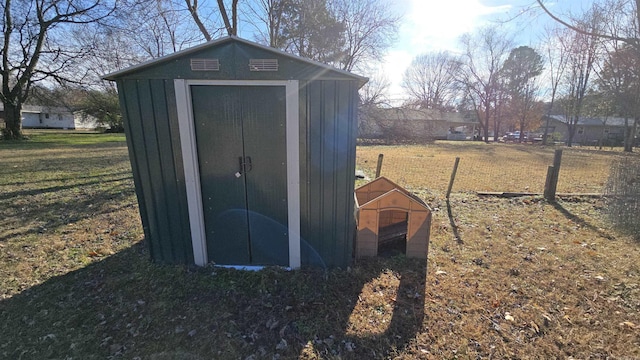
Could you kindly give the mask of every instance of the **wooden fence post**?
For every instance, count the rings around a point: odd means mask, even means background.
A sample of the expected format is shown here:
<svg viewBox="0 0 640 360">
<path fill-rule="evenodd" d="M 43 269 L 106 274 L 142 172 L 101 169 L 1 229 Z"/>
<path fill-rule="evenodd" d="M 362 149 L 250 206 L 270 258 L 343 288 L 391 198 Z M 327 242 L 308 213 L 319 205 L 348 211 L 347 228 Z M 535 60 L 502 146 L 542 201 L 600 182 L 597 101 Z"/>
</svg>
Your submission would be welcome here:
<svg viewBox="0 0 640 360">
<path fill-rule="evenodd" d="M 548 168 L 547 178 L 545 183 L 545 187 L 544 196 L 547 201 L 554 202 L 556 197 L 557 183 L 559 178 L 559 174 L 563 149 L 556 149 L 554 154 L 554 158 L 553 165 Z"/>
<path fill-rule="evenodd" d="M 460 158 L 458 157 L 456 157 L 453 169 L 448 187 L 446 195 L 446 199 L 448 200 L 449 199 L 452 188 L 454 182 L 458 167 Z"/>
<path fill-rule="evenodd" d="M 549 201 L 550 197 L 550 192 L 553 175 L 554 171 L 554 167 L 552 166 L 548 166 L 548 168 L 544 189 L 544 198 Z"/>
<path fill-rule="evenodd" d="M 378 158 L 376 171 L 375 178 L 376 178 L 380 177 L 383 160 L 384 155 L 383 154 L 379 154 Z"/>
</svg>

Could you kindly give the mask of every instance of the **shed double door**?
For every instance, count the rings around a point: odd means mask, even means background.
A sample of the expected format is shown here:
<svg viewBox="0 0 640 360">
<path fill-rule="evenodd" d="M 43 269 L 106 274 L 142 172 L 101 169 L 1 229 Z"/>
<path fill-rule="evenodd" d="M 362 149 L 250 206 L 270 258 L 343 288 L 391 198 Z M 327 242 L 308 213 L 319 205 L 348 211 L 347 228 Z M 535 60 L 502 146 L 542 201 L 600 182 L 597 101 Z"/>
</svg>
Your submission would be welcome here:
<svg viewBox="0 0 640 360">
<path fill-rule="evenodd" d="M 218 264 L 235 265 L 289 265 L 287 211 L 286 128 L 286 92 L 283 86 L 267 86 L 191 85 L 191 95 L 199 164 L 201 191 L 206 237 L 208 259 Z"/>
</svg>

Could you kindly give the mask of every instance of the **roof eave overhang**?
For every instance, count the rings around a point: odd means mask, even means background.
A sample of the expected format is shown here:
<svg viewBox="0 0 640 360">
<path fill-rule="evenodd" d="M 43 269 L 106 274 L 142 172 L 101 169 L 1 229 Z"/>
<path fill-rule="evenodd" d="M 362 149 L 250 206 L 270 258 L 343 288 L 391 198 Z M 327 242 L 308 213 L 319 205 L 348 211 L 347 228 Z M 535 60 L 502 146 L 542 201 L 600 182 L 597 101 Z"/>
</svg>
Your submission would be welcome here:
<svg viewBox="0 0 640 360">
<path fill-rule="evenodd" d="M 358 81 L 359 87 L 361 87 L 368 82 L 368 78 L 361 76 L 315 61 L 284 52 L 280 50 L 249 41 L 235 36 L 228 36 L 214 40 L 183 50 L 158 58 L 149 60 L 133 66 L 104 75 L 101 79 L 112 81 L 129 74 L 160 64 L 173 60 L 186 55 L 229 42 L 234 41 L 258 48 L 267 51 L 315 66 L 339 73 Z"/>
</svg>

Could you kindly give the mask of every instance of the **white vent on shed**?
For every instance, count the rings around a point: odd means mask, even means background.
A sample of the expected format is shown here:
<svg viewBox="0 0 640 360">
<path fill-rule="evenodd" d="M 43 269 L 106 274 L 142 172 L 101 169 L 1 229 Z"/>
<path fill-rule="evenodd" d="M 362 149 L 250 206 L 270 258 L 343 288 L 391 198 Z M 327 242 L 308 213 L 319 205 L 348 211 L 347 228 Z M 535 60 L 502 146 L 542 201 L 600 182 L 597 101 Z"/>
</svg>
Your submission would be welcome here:
<svg viewBox="0 0 640 360">
<path fill-rule="evenodd" d="M 278 71 L 278 60 L 276 59 L 250 59 L 249 65 L 250 71 Z"/>
<path fill-rule="evenodd" d="M 220 67 L 219 60 L 214 58 L 210 58 L 206 59 L 191 59 L 191 71 L 219 71 Z"/>
</svg>

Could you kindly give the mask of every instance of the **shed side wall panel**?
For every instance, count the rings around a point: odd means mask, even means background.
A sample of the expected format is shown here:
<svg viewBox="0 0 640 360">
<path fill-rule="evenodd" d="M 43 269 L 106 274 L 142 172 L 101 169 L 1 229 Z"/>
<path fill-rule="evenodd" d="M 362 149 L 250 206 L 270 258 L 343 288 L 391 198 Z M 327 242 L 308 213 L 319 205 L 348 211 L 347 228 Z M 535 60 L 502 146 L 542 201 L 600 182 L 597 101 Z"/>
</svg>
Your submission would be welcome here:
<svg viewBox="0 0 640 360">
<path fill-rule="evenodd" d="M 355 155 L 355 139 L 354 98 L 355 85 L 350 81 L 327 81 L 313 81 L 300 85 L 304 90 L 301 111 L 305 116 L 303 125 L 307 130 L 305 137 L 306 147 L 306 168 L 301 169 L 301 181 L 306 181 L 305 187 L 301 187 L 302 215 L 302 238 L 306 240 L 310 246 L 310 251 L 318 253 L 327 267 L 347 266 L 350 261 L 355 222 L 353 220 L 353 198 Z"/>
<path fill-rule="evenodd" d="M 321 95 L 319 103 L 320 107 L 320 115 L 318 121 L 320 128 L 319 133 L 321 137 L 320 148 L 320 158 L 321 175 L 319 179 L 322 181 L 322 192 L 320 196 L 320 200 L 323 205 L 321 217 L 322 219 L 322 231 L 323 253 L 325 258 L 333 265 L 336 260 L 335 253 L 337 238 L 337 219 L 339 216 L 336 204 L 339 196 L 336 190 L 336 179 L 338 167 L 338 152 L 336 148 L 340 145 L 336 142 L 337 125 L 335 120 L 336 114 L 336 107 L 335 98 L 336 94 L 335 83 L 331 81 L 320 81 L 321 87 L 320 93 Z"/>
<path fill-rule="evenodd" d="M 177 202 L 173 203 L 173 207 L 176 212 L 173 216 L 180 219 L 180 231 L 174 241 L 179 241 L 183 248 L 185 262 L 189 264 L 194 264 L 193 251 L 191 240 L 191 231 L 189 221 L 187 198 L 186 192 L 184 166 L 182 158 L 180 138 L 175 91 L 173 80 L 163 80 L 166 99 L 170 136 L 174 167 L 173 168 L 175 181 L 173 185 L 176 190 Z"/>
<path fill-rule="evenodd" d="M 130 151 L 130 157 L 134 174 L 134 179 L 138 179 L 136 186 L 136 191 L 146 240 L 149 242 L 151 258 L 155 260 L 161 258 L 162 250 L 159 241 L 159 235 L 157 226 L 157 222 L 154 215 L 153 197 L 151 183 L 145 149 L 146 146 L 138 97 L 138 82 L 135 80 L 125 80 L 120 83 L 121 98 L 124 98 L 124 120 L 125 128 Z"/>
<path fill-rule="evenodd" d="M 322 182 L 321 145 L 322 137 L 321 130 L 319 101 L 321 88 L 319 83 L 315 82 L 306 83 L 305 118 L 307 125 L 307 167 L 305 171 L 307 175 L 308 182 L 307 186 L 308 192 L 306 195 L 308 211 L 302 219 L 303 230 L 302 237 L 307 241 L 311 252 L 318 255 L 325 262 L 326 255 L 323 249 L 323 220 L 322 216 L 324 203 L 321 196 L 323 192 Z"/>
<path fill-rule="evenodd" d="M 359 100 L 358 93 L 358 84 L 354 81 L 341 82 L 339 101 L 339 105 L 341 129 L 345 138 L 346 148 L 345 152 L 346 166 L 341 186 L 346 196 L 343 198 L 345 202 L 343 208 L 347 210 L 343 216 L 345 236 L 345 241 L 342 245 L 343 252 L 342 263 L 349 264 L 352 258 L 353 254 L 356 229 L 356 223 L 354 214 L 355 208 L 354 198 L 355 182 L 356 152 L 357 130 L 357 108 Z"/>
<path fill-rule="evenodd" d="M 176 159 L 181 155 L 174 150 L 180 145 L 176 143 L 177 125 L 177 117 L 175 113 L 175 101 L 170 98 L 175 95 L 171 84 L 163 80 L 122 80 L 119 89 L 126 112 L 125 117 L 125 125 L 134 177 L 141 186 L 136 185 L 141 215 L 145 229 L 145 235 L 150 244 L 151 255 L 154 260 L 165 263 L 193 263 L 193 255 L 191 249 L 183 174 L 179 176 L 182 164 L 177 165 Z"/>
<path fill-rule="evenodd" d="M 188 258 L 184 244 L 183 237 L 184 232 L 179 203 L 179 194 L 177 186 L 174 156 L 173 157 L 175 146 L 173 145 L 169 120 L 169 109 L 167 105 L 166 86 L 166 81 L 162 80 L 150 80 L 149 85 L 153 110 L 153 123 L 157 137 L 157 145 L 159 157 L 159 171 L 162 177 L 162 190 L 161 195 L 163 199 L 162 203 L 166 207 L 165 214 L 168 231 L 165 235 L 168 238 L 165 240 L 171 244 L 171 262 L 184 264 L 188 262 Z M 187 249 L 191 249 L 190 245 Z"/>
<path fill-rule="evenodd" d="M 142 145 L 133 141 L 133 136 L 130 124 L 129 109 L 130 104 L 128 104 L 125 95 L 124 81 L 119 81 L 117 84 L 119 100 L 122 111 L 124 130 L 125 132 L 129 158 L 132 170 L 135 190 L 137 199 L 145 238 L 149 241 L 150 235 L 147 217 L 145 202 L 141 185 L 140 171 L 135 153 L 136 153 L 135 149 Z M 151 250 L 151 255 L 153 258 L 153 253 Z"/>
<path fill-rule="evenodd" d="M 150 215 L 155 217 L 157 228 L 159 235 L 158 239 L 161 243 L 162 259 L 171 263 L 175 254 L 175 250 L 171 241 L 171 233 L 168 214 L 169 210 L 165 193 L 165 186 L 163 172 L 160 155 L 162 153 L 158 139 L 158 133 L 154 116 L 154 106 L 151 94 L 151 86 L 149 80 L 138 80 L 138 97 L 140 106 L 142 126 L 144 135 L 145 145 L 145 152 L 151 183 L 151 192 L 152 206 Z"/>
</svg>

